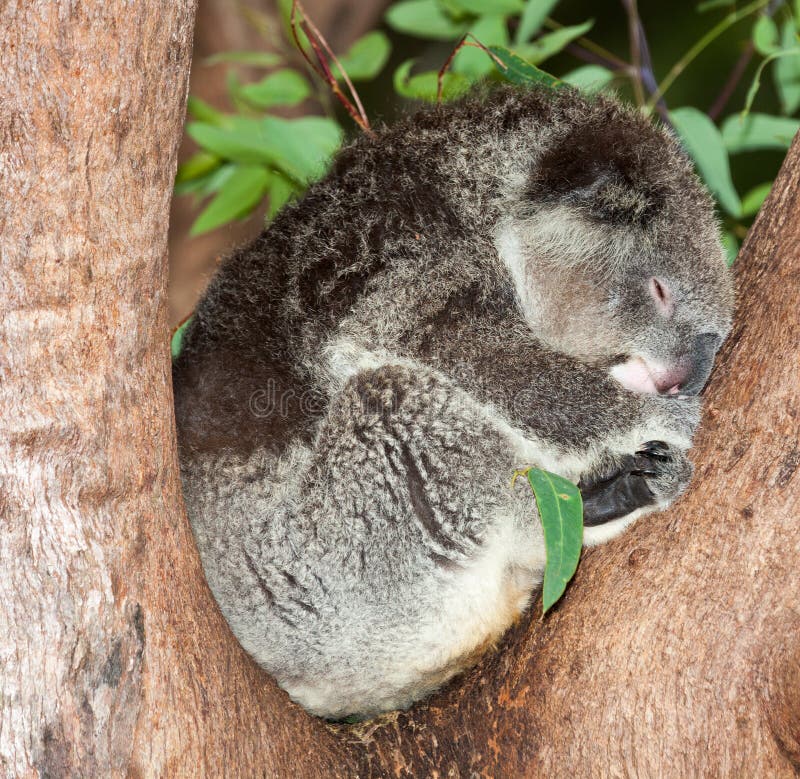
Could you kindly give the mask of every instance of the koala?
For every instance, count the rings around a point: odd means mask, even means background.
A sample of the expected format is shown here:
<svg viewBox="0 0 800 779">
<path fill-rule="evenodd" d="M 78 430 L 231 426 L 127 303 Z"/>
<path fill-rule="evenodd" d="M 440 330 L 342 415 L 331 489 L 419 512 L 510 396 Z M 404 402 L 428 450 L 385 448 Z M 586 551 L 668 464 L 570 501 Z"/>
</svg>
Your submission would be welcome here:
<svg viewBox="0 0 800 779">
<path fill-rule="evenodd" d="M 474 92 L 453 103 L 428 108 L 350 143 L 335 157 L 329 174 L 281 212 L 259 238 L 223 261 L 197 309 L 172 375 L 185 501 L 208 583 L 234 634 L 254 659 L 304 708 L 324 718 L 367 717 L 413 704 L 474 663 L 528 607 L 546 566 L 543 535 L 532 493 L 524 480 L 511 481 L 516 468 L 542 467 L 580 485 L 587 546 L 610 540 L 645 513 L 663 509 L 685 490 L 693 469 L 686 455 L 699 419 L 700 392 L 731 323 L 734 296 L 710 199 L 674 137 L 609 96 L 587 97 L 572 89 L 504 87 Z"/>
</svg>

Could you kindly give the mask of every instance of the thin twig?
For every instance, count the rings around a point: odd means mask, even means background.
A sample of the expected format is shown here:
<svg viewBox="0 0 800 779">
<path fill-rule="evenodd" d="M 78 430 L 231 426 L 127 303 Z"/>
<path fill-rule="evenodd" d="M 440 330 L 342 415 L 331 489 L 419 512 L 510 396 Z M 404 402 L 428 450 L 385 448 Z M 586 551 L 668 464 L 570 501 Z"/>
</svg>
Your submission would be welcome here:
<svg viewBox="0 0 800 779">
<path fill-rule="evenodd" d="M 733 94 L 749 64 L 756 50 L 751 39 L 747 44 L 737 60 L 722 89 L 707 112 L 709 117 L 716 122 L 722 112 Z"/>
<path fill-rule="evenodd" d="M 632 67 L 627 63 L 618 64 L 616 61 L 611 61 L 596 53 L 588 50 L 577 44 L 571 43 L 566 46 L 564 51 L 581 60 L 588 63 L 600 65 L 610 70 L 615 73 L 623 73 L 628 75 Z"/>
<path fill-rule="evenodd" d="M 443 90 L 443 83 L 444 77 L 449 69 L 457 53 L 466 46 L 478 48 L 485 52 L 502 70 L 506 70 L 507 66 L 503 61 L 473 35 L 467 32 L 458 42 L 438 72 L 437 79 L 437 103 L 441 102 Z M 471 42 L 466 38 L 472 38 Z"/>
<path fill-rule="evenodd" d="M 293 0 L 290 19 L 291 30 L 297 47 L 310 67 L 325 81 L 356 123 L 368 134 L 372 134 L 368 118 L 357 91 L 345 70 L 324 37 L 308 16 L 300 1 Z M 297 14 L 298 10 L 302 16 L 300 26 L 307 38 L 318 60 L 318 64 L 314 63 L 308 55 L 300 42 L 297 32 Z M 346 84 L 353 102 L 343 93 L 327 61 L 326 56 L 336 65 Z"/>
<path fill-rule="evenodd" d="M 610 51 L 597 44 L 587 37 L 580 37 L 574 43 L 586 50 L 598 56 L 606 63 L 611 63 L 607 66 L 614 71 L 630 70 L 631 64 L 620 58 Z M 545 21 L 543 26 L 552 30 L 560 30 L 566 26 L 548 17 Z"/>
<path fill-rule="evenodd" d="M 702 37 L 676 62 L 648 101 L 646 107 L 647 111 L 651 112 L 657 103 L 687 66 L 713 41 L 735 23 L 768 4 L 769 0 L 757 0 L 740 9 L 731 13 L 723 19 Z"/>
<path fill-rule="evenodd" d="M 643 84 L 649 95 L 654 94 L 658 87 L 653 68 L 653 65 L 649 46 L 641 17 L 637 19 L 637 30 L 641 59 L 641 76 Z M 667 126 L 672 127 L 668 108 L 662 96 L 656 103 L 656 109 L 661 119 Z"/>
<path fill-rule="evenodd" d="M 636 102 L 639 107 L 645 106 L 645 97 L 642 79 L 642 63 L 640 41 L 640 27 L 637 0 L 621 0 L 627 16 L 628 22 L 629 45 L 631 64 L 631 79 Z"/>
</svg>

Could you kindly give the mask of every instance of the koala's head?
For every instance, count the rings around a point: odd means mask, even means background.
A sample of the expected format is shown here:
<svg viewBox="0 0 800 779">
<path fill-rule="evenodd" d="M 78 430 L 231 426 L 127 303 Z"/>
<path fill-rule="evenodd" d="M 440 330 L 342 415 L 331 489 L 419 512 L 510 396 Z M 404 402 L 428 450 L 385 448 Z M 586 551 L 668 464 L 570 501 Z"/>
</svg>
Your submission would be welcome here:
<svg viewBox="0 0 800 779">
<path fill-rule="evenodd" d="M 696 394 L 704 387 L 715 354 L 730 329 L 734 300 L 733 285 L 720 241 L 712 203 L 675 138 L 609 98 L 588 100 L 574 96 L 539 149 L 497 231 L 497 249 L 511 271 L 526 319 L 537 337 L 552 348 L 590 362 L 608 364 L 612 375 L 628 389 L 641 392 Z"/>
</svg>

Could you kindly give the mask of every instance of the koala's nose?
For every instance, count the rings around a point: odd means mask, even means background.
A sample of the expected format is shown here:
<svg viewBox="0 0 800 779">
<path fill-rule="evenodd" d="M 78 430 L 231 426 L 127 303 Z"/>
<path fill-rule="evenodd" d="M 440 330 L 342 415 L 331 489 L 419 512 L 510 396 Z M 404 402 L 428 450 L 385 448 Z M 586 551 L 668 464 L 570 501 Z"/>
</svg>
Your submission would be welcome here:
<svg viewBox="0 0 800 779">
<path fill-rule="evenodd" d="M 679 391 L 683 394 L 692 395 L 699 394 L 705 385 L 712 369 L 714 358 L 722 340 L 717 333 L 703 333 L 696 336 L 687 357 L 686 363 L 690 366 L 685 379 L 681 382 Z"/>
</svg>

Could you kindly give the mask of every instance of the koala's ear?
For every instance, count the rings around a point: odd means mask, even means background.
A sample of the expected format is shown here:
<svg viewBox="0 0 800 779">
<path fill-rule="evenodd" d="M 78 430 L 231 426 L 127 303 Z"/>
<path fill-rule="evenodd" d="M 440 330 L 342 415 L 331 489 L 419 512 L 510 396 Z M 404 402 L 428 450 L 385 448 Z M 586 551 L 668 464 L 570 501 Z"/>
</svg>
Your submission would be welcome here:
<svg viewBox="0 0 800 779">
<path fill-rule="evenodd" d="M 653 126 L 631 121 L 630 117 L 607 115 L 594 117 L 592 121 L 576 126 L 544 152 L 528 180 L 526 194 L 534 202 L 571 205 L 595 220 L 616 224 L 639 224 L 651 218 L 663 205 L 665 193 L 659 183 L 658 161 L 664 158 L 664 140 Z"/>
</svg>

